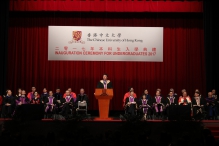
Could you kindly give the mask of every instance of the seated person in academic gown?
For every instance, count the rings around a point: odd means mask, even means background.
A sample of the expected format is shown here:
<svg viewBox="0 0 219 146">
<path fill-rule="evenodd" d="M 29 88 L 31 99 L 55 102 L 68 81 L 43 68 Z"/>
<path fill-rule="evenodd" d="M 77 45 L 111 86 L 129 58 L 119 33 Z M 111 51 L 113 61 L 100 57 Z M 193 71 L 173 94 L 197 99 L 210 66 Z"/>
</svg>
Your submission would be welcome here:
<svg viewBox="0 0 219 146">
<path fill-rule="evenodd" d="M 140 114 L 144 115 L 143 116 L 143 119 L 146 120 L 147 118 L 147 116 L 151 109 L 150 102 L 151 101 L 147 99 L 145 94 L 143 94 L 141 99 L 140 100 L 138 104 Z"/>
<path fill-rule="evenodd" d="M 147 103 L 152 107 L 152 99 L 150 94 L 149 93 L 148 89 L 145 89 L 143 95 L 145 95 L 148 102 Z M 148 117 L 152 119 L 152 115 L 153 113 L 152 109 L 153 108 L 149 108 L 147 114 L 148 112 Z M 142 96 L 140 99 L 140 103 L 142 98 Z"/>
<path fill-rule="evenodd" d="M 178 102 L 179 105 L 191 105 L 191 99 L 189 95 L 188 95 L 186 91 L 183 91 L 183 95 L 179 97 Z"/>
<path fill-rule="evenodd" d="M 131 90 L 130 95 L 127 99 L 126 97 L 125 106 L 126 113 L 132 116 L 135 116 L 136 114 L 137 104 L 137 100 L 138 99 L 134 98 L 134 92 L 132 91 Z"/>
<path fill-rule="evenodd" d="M 54 110 L 56 107 L 57 100 L 56 99 L 53 95 L 53 92 L 51 91 L 49 91 L 49 95 L 50 96 L 46 97 L 45 102 L 45 106 L 46 104 L 45 109 L 45 113 L 48 113 L 46 114 L 50 113 L 54 113 L 55 110 Z"/>
<path fill-rule="evenodd" d="M 204 99 L 206 100 L 205 103 L 206 101 L 206 106 L 207 118 L 210 119 L 217 119 L 217 114 L 218 110 L 216 104 L 217 104 L 217 100 L 213 97 L 212 96 L 212 92 L 208 92 L 208 97 Z"/>
<path fill-rule="evenodd" d="M 20 88 L 18 88 L 17 93 L 15 97 L 15 101 L 16 100 L 21 96 L 22 89 Z"/>
<path fill-rule="evenodd" d="M 63 100 L 63 96 L 62 93 L 61 93 L 59 88 L 57 88 L 56 91 L 56 93 L 54 93 L 53 97 L 55 97 L 57 101 L 56 106 L 59 113 L 60 111 L 61 101 Z"/>
<path fill-rule="evenodd" d="M 112 83 L 109 79 L 108 81 L 108 75 L 107 74 L 103 74 L 103 80 L 100 80 L 97 85 L 97 88 L 104 89 L 112 89 L 113 88 Z"/>
<path fill-rule="evenodd" d="M 61 109 L 62 107 L 62 109 L 60 113 L 61 114 L 66 118 L 68 117 L 68 115 L 73 107 L 73 105 L 74 101 L 72 96 L 70 94 L 69 90 L 66 90 L 65 95 L 66 93 L 66 95 L 62 103 Z"/>
<path fill-rule="evenodd" d="M 130 97 L 130 92 L 134 92 L 134 88 L 132 87 L 130 87 L 128 91 L 128 92 L 125 93 L 123 100 L 123 107 L 125 107 L 125 104 L 126 98 Z M 136 98 L 137 98 L 137 97 L 136 93 L 133 93 L 133 97 Z"/>
<path fill-rule="evenodd" d="M 30 103 L 29 99 L 26 95 L 26 91 L 24 89 L 23 91 L 22 89 L 21 94 L 20 96 L 16 98 L 15 103 L 16 101 L 16 105 L 13 116 L 14 118 L 18 118 L 19 116 L 19 115 L 23 114 L 21 112 L 21 105 L 25 104 L 29 104 Z"/>
<path fill-rule="evenodd" d="M 78 102 L 86 102 L 88 107 L 88 98 L 87 94 L 83 93 L 85 92 L 83 88 L 80 89 L 80 94 L 77 95 L 76 102 L 76 108 L 78 108 Z M 79 107 L 82 108 L 84 107 Z"/>
<path fill-rule="evenodd" d="M 179 106 L 178 107 L 178 111 L 177 109 L 178 114 L 178 118 L 190 120 L 192 115 L 192 102 L 190 97 L 185 90 L 183 91 L 182 89 L 182 96 L 179 97 L 178 101 L 178 105 L 181 105 Z"/>
<path fill-rule="evenodd" d="M 40 96 L 41 103 L 44 104 L 45 102 L 45 101 L 49 95 L 47 92 L 47 89 L 45 88 L 44 87 L 43 92 Z"/>
<path fill-rule="evenodd" d="M 195 96 L 192 100 L 193 114 L 193 118 L 196 119 L 200 119 L 204 118 L 204 114 L 203 116 L 205 101 L 204 103 L 203 97 L 202 99 L 199 92 L 195 92 L 194 96 L 195 94 Z"/>
<path fill-rule="evenodd" d="M 33 96 L 34 94 L 34 96 L 30 102 L 30 104 L 41 104 L 41 102 L 38 92 L 34 92 Z"/>
<path fill-rule="evenodd" d="M 36 92 L 36 87 L 32 87 L 31 89 L 32 91 L 28 93 L 27 97 L 28 97 L 30 101 L 34 98 L 34 92 Z"/>
<path fill-rule="evenodd" d="M 11 118 L 12 116 L 15 104 L 15 99 L 12 95 L 12 94 L 11 90 L 7 90 L 6 93 L 8 94 L 4 97 L 3 104 L 2 114 L 4 118 Z"/>
<path fill-rule="evenodd" d="M 160 95 L 160 91 L 158 90 L 157 89 L 155 97 L 152 99 L 153 106 L 154 112 L 156 116 L 156 118 L 162 117 L 163 115 L 163 113 L 165 106 L 164 104 L 165 102 L 164 98 Z"/>
<path fill-rule="evenodd" d="M 70 94 L 70 95 L 73 99 L 73 102 L 76 102 L 76 93 L 72 92 L 72 89 L 70 88 L 68 88 L 68 90 Z M 64 93 L 63 98 L 67 97 L 66 96 L 66 93 Z"/>
<path fill-rule="evenodd" d="M 176 112 L 177 110 L 178 100 L 176 96 L 175 96 L 173 91 L 170 91 L 166 99 L 165 100 L 165 104 L 166 108 L 165 110 L 168 118 L 172 117 L 176 117 L 177 112 Z"/>
</svg>

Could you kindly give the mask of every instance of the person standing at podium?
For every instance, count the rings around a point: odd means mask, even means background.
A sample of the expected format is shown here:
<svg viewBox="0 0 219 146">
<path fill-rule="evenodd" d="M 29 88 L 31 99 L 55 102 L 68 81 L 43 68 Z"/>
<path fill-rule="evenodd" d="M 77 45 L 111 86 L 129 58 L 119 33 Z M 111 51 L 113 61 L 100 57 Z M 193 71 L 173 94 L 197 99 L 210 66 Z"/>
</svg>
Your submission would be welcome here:
<svg viewBox="0 0 219 146">
<path fill-rule="evenodd" d="M 103 74 L 103 79 L 98 82 L 97 87 L 97 88 L 102 89 L 112 89 L 113 88 L 112 83 L 109 79 L 108 81 L 108 75 L 107 74 Z"/>
</svg>

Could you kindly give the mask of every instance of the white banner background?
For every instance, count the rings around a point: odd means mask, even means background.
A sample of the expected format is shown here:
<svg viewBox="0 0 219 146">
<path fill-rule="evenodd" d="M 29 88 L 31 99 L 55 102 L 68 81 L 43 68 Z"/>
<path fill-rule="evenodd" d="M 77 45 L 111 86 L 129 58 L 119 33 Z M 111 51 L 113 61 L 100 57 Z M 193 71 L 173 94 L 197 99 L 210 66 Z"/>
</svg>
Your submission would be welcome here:
<svg viewBox="0 0 219 146">
<path fill-rule="evenodd" d="M 48 60 L 85 61 L 129 61 L 152 62 L 163 62 L 163 27 L 116 27 L 82 26 L 48 26 Z"/>
</svg>

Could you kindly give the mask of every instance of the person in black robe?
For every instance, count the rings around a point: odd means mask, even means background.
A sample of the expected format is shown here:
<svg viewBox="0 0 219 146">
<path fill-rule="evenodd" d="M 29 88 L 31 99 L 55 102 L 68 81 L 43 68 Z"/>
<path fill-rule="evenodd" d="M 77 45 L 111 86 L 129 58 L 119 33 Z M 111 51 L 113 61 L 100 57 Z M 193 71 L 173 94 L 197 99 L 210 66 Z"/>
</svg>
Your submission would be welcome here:
<svg viewBox="0 0 219 146">
<path fill-rule="evenodd" d="M 63 96 L 61 92 L 60 93 L 60 88 L 57 88 L 56 90 L 56 94 L 55 92 L 53 96 L 56 98 L 57 103 L 56 104 L 56 108 L 58 114 L 61 110 L 60 108 L 61 104 L 62 99 L 63 101 Z"/>
<path fill-rule="evenodd" d="M 17 93 L 15 97 L 15 101 L 17 99 L 21 96 L 22 89 L 20 88 L 18 88 Z"/>
<path fill-rule="evenodd" d="M 15 99 L 12 95 L 12 91 L 11 90 L 7 90 L 6 92 L 7 94 L 4 98 L 3 105 L 2 114 L 4 118 L 11 118 L 14 110 L 15 103 Z"/>
<path fill-rule="evenodd" d="M 66 118 L 64 119 L 68 119 L 69 118 L 69 114 L 71 111 L 73 107 L 74 101 L 72 96 L 70 96 L 70 94 L 69 90 L 66 90 L 66 94 L 65 92 L 66 95 L 62 103 L 62 107 L 61 105 L 62 110 L 61 110 L 60 114 Z"/>
<path fill-rule="evenodd" d="M 21 117 L 22 113 L 21 106 L 24 104 L 29 104 L 30 103 L 29 99 L 26 95 L 26 92 L 27 91 L 23 90 L 21 91 L 21 95 L 16 98 L 15 102 L 16 104 L 15 109 L 13 114 L 13 118 L 15 118 L 16 119 Z"/>
<path fill-rule="evenodd" d="M 147 115 L 149 114 L 150 116 L 151 107 L 150 100 L 146 98 L 146 96 L 147 95 L 143 94 L 137 105 L 138 105 L 139 109 L 138 107 L 138 110 L 140 114 L 143 118 L 143 120 L 147 120 Z"/>
<path fill-rule="evenodd" d="M 57 101 L 55 97 L 53 96 L 53 92 L 51 91 L 49 91 L 49 95 L 45 100 L 45 112 L 48 118 L 51 118 L 54 113 L 55 113 L 56 109 L 56 105 Z"/>
<path fill-rule="evenodd" d="M 76 111 L 79 109 L 84 109 L 87 107 L 83 106 L 78 106 L 79 101 L 81 103 L 86 103 L 88 108 L 89 103 L 88 99 L 88 95 L 86 94 L 85 93 L 85 92 L 83 88 L 80 89 L 80 94 L 77 95 L 76 102 Z"/>
<path fill-rule="evenodd" d="M 192 107 L 193 113 L 193 117 L 195 120 L 199 120 L 204 118 L 204 107 L 205 103 L 203 99 L 202 97 L 201 99 L 200 93 L 196 91 L 194 95 L 196 96 L 192 99 Z"/>
<path fill-rule="evenodd" d="M 159 119 L 163 118 L 163 114 L 165 107 L 165 101 L 163 97 L 162 98 L 161 94 L 159 90 L 156 90 L 156 94 L 154 98 L 152 98 L 153 109 L 153 113 L 154 113 L 157 119 Z"/>
<path fill-rule="evenodd" d="M 165 111 L 165 115 L 169 118 L 167 119 L 172 120 L 176 119 L 177 115 L 177 111 L 178 99 L 176 95 L 174 95 L 174 93 L 171 89 L 167 97 L 168 98 L 163 99 L 165 100 L 164 103 L 166 108 Z"/>
<path fill-rule="evenodd" d="M 38 92 L 34 92 L 33 94 L 34 96 L 30 102 L 30 104 L 41 104 L 42 103 L 40 98 Z"/>
<path fill-rule="evenodd" d="M 80 90 L 80 94 L 77 95 L 76 102 L 76 107 L 78 107 L 78 102 L 86 102 L 88 107 L 89 103 L 88 98 L 88 96 L 86 93 L 85 95 L 85 91 L 82 87 Z"/>
<path fill-rule="evenodd" d="M 103 74 L 103 80 L 100 80 L 97 85 L 97 88 L 102 89 L 112 89 L 113 88 L 112 83 L 109 79 L 108 81 L 108 75 L 107 74 Z"/>
<path fill-rule="evenodd" d="M 206 118 L 210 120 L 217 119 L 218 111 L 216 104 L 217 106 L 217 102 L 215 98 L 213 97 L 212 96 L 212 92 L 208 92 L 208 96 L 209 97 L 205 98 L 205 107 L 206 105 L 205 109 L 206 107 L 207 116 Z"/>
<path fill-rule="evenodd" d="M 148 118 L 151 119 L 152 119 L 152 116 L 153 112 L 151 106 L 152 108 L 152 99 L 150 94 L 149 93 L 148 89 L 145 89 L 143 95 L 144 95 L 146 96 L 147 102 L 150 107 L 147 112 Z M 142 100 L 142 98 L 143 96 L 140 98 L 140 103 Z"/>
<path fill-rule="evenodd" d="M 131 116 L 136 116 L 137 103 L 137 99 L 135 98 L 134 97 L 134 92 L 132 91 L 131 90 L 130 95 L 127 99 L 126 97 L 125 106 L 126 114 L 130 115 Z"/>
<path fill-rule="evenodd" d="M 47 89 L 45 88 L 44 87 L 43 92 L 40 97 L 41 103 L 44 104 L 45 102 L 45 101 L 49 95 L 47 92 Z"/>
</svg>

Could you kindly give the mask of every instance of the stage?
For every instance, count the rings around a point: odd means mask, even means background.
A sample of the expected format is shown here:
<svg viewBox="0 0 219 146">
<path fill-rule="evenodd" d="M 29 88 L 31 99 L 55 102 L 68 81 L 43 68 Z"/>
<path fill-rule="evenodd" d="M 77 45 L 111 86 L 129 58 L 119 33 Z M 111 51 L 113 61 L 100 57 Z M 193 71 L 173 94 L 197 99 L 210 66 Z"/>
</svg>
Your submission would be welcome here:
<svg viewBox="0 0 219 146">
<path fill-rule="evenodd" d="M 110 117 L 110 119 L 102 119 L 102 120 L 97 117 L 93 116 L 88 118 L 79 120 L 71 119 L 67 120 L 63 119 L 56 120 L 52 119 L 32 120 L 25 120 L 21 121 L 9 119 L 5 119 L 1 118 L 0 120 L 1 130 L 2 131 L 6 129 L 12 132 L 18 132 L 23 135 L 41 135 L 46 136 L 49 132 L 53 132 L 57 135 L 62 134 L 60 135 L 85 132 L 97 136 L 103 135 L 109 132 L 111 133 L 119 131 L 124 131 L 125 133 L 132 132 L 138 134 L 142 132 L 150 133 L 150 138 L 156 141 L 160 135 L 161 132 L 164 131 L 171 133 L 172 137 L 176 139 L 184 133 L 188 133 L 191 137 L 196 133 L 200 133 L 204 129 L 210 129 L 215 139 L 219 139 L 219 120 L 213 120 L 191 121 L 180 121 L 158 120 L 150 120 L 142 121 L 138 120 L 134 121 L 127 121 L 118 117 Z"/>
</svg>

